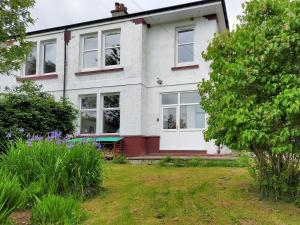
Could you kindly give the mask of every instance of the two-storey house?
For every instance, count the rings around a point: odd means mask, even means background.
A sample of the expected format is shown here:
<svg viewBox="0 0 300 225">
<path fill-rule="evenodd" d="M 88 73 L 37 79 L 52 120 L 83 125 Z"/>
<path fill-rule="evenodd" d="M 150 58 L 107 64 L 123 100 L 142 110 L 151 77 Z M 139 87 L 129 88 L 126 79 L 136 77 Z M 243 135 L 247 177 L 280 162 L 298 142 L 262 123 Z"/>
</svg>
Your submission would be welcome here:
<svg viewBox="0 0 300 225">
<path fill-rule="evenodd" d="M 129 14 L 123 4 L 116 3 L 111 17 L 97 20 L 30 32 L 27 39 L 35 44 L 17 80 L 33 80 L 42 85 L 46 91 L 52 94 L 57 98 L 64 96 L 70 99 L 78 108 L 80 112 L 78 116 L 78 135 L 83 136 L 119 136 L 124 137 L 122 149 L 126 156 L 136 156 L 162 154 L 197 154 L 202 153 L 215 154 L 219 151 L 224 154 L 228 151 L 217 146 L 212 142 L 205 142 L 203 132 L 207 127 L 206 119 L 207 115 L 199 103 L 200 99 L 197 90 L 197 86 L 202 79 L 208 79 L 209 63 L 204 61 L 200 54 L 205 50 L 216 32 L 220 32 L 229 27 L 228 23 L 224 0 L 205 0 L 186 4 Z"/>
</svg>

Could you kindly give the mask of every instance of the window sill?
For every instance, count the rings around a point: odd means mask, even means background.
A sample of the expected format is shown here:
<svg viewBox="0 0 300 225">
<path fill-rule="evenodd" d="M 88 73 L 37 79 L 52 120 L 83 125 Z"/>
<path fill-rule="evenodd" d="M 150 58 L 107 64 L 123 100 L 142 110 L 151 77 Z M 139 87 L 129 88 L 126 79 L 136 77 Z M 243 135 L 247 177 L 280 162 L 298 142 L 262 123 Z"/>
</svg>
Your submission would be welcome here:
<svg viewBox="0 0 300 225">
<path fill-rule="evenodd" d="M 94 75 L 96 75 L 100 73 L 104 73 L 117 72 L 124 71 L 124 68 L 123 67 L 119 67 L 117 68 L 112 68 L 104 69 L 90 70 L 78 72 L 75 73 L 76 76 Z"/>
<path fill-rule="evenodd" d="M 32 80 L 43 80 L 54 79 L 58 78 L 58 74 L 56 73 L 50 73 L 52 74 L 48 73 L 50 74 L 33 75 L 28 75 L 21 77 L 17 77 L 16 79 L 18 80 L 16 81 Z"/>
<path fill-rule="evenodd" d="M 183 70 L 194 69 L 198 69 L 199 67 L 199 65 L 189 65 L 185 66 L 180 66 L 172 67 L 171 70 L 174 71 Z"/>
</svg>

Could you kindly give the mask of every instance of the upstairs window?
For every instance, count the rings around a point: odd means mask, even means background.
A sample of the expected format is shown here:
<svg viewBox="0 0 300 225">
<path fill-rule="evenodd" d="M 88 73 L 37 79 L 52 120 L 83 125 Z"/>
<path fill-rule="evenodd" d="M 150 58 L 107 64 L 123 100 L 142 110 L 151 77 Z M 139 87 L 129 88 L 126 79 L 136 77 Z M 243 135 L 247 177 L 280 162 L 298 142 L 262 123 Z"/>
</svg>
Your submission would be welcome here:
<svg viewBox="0 0 300 225">
<path fill-rule="evenodd" d="M 184 63 L 193 62 L 194 60 L 194 29 L 192 28 L 188 28 L 186 29 L 182 29 L 177 32 L 177 62 L 180 63 Z"/>
<path fill-rule="evenodd" d="M 82 96 L 81 98 L 80 115 L 80 133 L 83 134 L 92 134 L 96 133 L 97 109 L 97 95 L 90 95 L 86 96 Z"/>
<path fill-rule="evenodd" d="M 37 45 L 35 42 L 34 44 L 31 51 L 27 57 L 26 59 L 25 70 L 25 75 L 34 75 L 36 74 L 37 58 Z"/>
<path fill-rule="evenodd" d="M 43 60 L 43 73 L 51 73 L 56 72 L 56 41 L 48 41 L 43 43 L 42 42 Z"/>
<path fill-rule="evenodd" d="M 82 61 L 82 67 L 83 69 L 94 68 L 98 66 L 98 35 L 96 34 L 90 34 L 92 35 L 88 35 L 82 36 L 82 57 L 81 55 Z"/>
<path fill-rule="evenodd" d="M 108 33 L 104 35 L 105 57 L 105 66 L 119 65 L 120 63 L 120 32 L 116 32 L 112 33 Z"/>
</svg>

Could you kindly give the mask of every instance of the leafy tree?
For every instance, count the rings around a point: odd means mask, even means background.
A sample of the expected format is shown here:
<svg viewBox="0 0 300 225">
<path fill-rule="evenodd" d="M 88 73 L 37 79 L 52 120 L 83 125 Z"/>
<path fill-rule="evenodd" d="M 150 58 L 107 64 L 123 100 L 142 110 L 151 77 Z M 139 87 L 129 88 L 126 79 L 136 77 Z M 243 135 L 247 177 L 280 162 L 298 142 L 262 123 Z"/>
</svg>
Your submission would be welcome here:
<svg viewBox="0 0 300 225">
<path fill-rule="evenodd" d="M 300 155 L 300 0 L 252 0 L 244 5 L 244 15 L 239 17 L 240 23 L 233 32 L 226 31 L 220 35 L 216 35 L 203 56 L 207 61 L 211 61 L 210 79 L 201 83 L 199 87 L 203 107 L 210 116 L 208 120 L 209 126 L 205 134 L 207 140 L 214 139 L 217 144 L 224 144 L 235 150 L 248 150 L 254 153 L 256 157 L 256 165 L 252 168 L 252 172 L 263 195 L 281 199 L 300 200 L 300 171 L 299 167 Z"/>
<path fill-rule="evenodd" d="M 26 56 L 31 50 L 31 44 L 25 40 L 26 36 L 26 28 L 31 24 L 33 24 L 33 20 L 30 15 L 29 9 L 34 6 L 35 0 L 0 0 L 0 74 L 9 74 L 11 71 L 18 70 L 22 64 L 25 60 Z"/>
<path fill-rule="evenodd" d="M 2 94 L 0 94 L 0 150 L 2 143 L 2 148 L 7 139 L 12 139 L 20 137 L 26 138 L 27 134 L 31 134 L 45 135 L 53 131 L 61 131 L 63 135 L 74 133 L 75 126 L 74 121 L 77 117 L 77 111 L 66 98 L 56 102 L 53 96 L 45 92 L 41 91 L 41 88 L 35 84 L 27 81 L 20 86 L 12 90 L 9 90 Z"/>
</svg>

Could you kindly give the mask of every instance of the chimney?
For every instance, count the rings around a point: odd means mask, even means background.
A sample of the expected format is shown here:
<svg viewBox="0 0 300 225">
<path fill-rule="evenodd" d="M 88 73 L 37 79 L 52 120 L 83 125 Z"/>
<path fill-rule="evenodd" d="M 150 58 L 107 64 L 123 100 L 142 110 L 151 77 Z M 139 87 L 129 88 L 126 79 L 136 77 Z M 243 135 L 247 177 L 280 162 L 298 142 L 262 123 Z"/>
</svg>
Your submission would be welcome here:
<svg viewBox="0 0 300 225">
<path fill-rule="evenodd" d="M 127 10 L 127 6 L 126 8 L 125 5 L 121 3 L 121 4 L 117 2 L 115 4 L 115 9 L 111 11 L 112 15 L 112 17 L 127 15 L 128 14 Z"/>
</svg>

